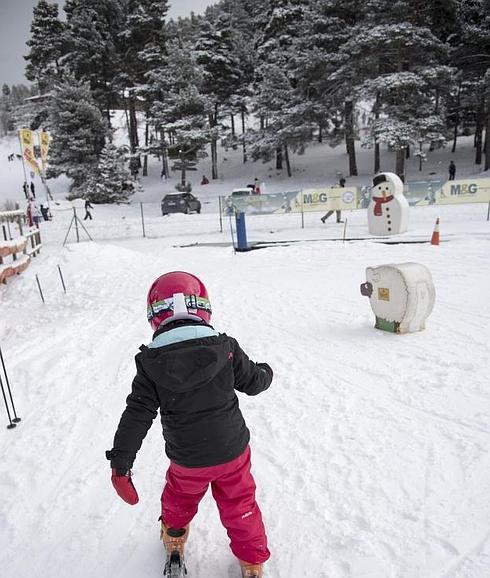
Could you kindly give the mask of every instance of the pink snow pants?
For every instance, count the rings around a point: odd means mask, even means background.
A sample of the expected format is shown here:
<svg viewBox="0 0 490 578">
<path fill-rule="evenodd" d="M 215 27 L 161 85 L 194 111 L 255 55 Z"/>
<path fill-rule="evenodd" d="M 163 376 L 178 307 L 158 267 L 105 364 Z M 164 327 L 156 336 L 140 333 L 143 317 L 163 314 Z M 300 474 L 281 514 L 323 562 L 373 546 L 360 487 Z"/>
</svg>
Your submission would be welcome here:
<svg viewBox="0 0 490 578">
<path fill-rule="evenodd" d="M 248 563 L 257 564 L 265 562 L 270 556 L 267 544 L 267 540 L 260 510 L 255 500 L 255 483 L 251 473 L 250 450 L 249 445 L 240 456 L 229 462 L 214 466 L 198 468 L 188 468 L 172 463 L 166 473 L 166 481 L 161 498 L 162 506 L 162 519 L 168 527 L 180 528 L 190 523 L 197 512 L 199 503 L 205 494 L 210 483 L 213 496 L 217 503 L 220 517 L 230 539 L 230 547 L 236 557 Z"/>
</svg>

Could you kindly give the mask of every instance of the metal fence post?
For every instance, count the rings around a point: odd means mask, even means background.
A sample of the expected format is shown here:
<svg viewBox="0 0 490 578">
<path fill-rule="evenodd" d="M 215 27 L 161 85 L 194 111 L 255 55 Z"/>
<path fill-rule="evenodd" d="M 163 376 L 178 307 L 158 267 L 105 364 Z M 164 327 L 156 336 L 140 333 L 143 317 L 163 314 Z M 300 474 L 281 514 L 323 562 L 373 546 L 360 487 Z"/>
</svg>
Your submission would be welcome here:
<svg viewBox="0 0 490 578">
<path fill-rule="evenodd" d="M 223 233 L 223 229 L 222 214 L 222 197 L 220 196 L 218 197 L 219 205 L 219 210 L 220 228 L 220 232 Z"/>
<path fill-rule="evenodd" d="M 145 231 L 144 214 L 143 208 L 143 204 L 141 201 L 140 204 L 141 216 L 142 224 L 143 238 L 147 237 L 146 236 Z"/>
<path fill-rule="evenodd" d="M 75 226 L 76 232 L 77 243 L 80 241 L 79 237 L 78 220 L 75 207 L 73 207 L 74 217 Z"/>
<path fill-rule="evenodd" d="M 301 213 L 302 229 L 304 229 L 304 204 L 303 206 L 304 196 L 302 190 L 301 191 Z"/>
</svg>

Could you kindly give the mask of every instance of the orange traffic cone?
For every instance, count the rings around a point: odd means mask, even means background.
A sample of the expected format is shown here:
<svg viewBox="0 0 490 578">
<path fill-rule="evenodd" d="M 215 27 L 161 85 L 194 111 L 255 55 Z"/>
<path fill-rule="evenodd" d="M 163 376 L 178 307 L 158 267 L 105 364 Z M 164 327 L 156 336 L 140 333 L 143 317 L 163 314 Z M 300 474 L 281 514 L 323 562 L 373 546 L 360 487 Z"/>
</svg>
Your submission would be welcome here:
<svg viewBox="0 0 490 578">
<path fill-rule="evenodd" d="M 436 221 L 433 233 L 430 241 L 431 245 L 436 245 L 438 246 L 440 241 L 439 224 L 439 218 L 437 218 Z"/>
</svg>

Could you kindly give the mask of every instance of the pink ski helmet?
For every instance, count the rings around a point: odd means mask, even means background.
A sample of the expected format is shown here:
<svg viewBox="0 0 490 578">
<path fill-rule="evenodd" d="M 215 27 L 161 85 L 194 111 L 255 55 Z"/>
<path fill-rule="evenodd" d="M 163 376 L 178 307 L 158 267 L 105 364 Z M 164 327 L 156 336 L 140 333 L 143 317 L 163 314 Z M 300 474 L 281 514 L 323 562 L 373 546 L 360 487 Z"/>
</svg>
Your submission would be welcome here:
<svg viewBox="0 0 490 578">
<path fill-rule="evenodd" d="M 195 276 L 189 273 L 180 271 L 173 271 L 165 274 L 156 279 L 150 288 L 147 298 L 147 318 L 155 332 L 162 325 L 178 319 L 189 319 L 202 320 L 208 324 L 211 318 L 211 307 L 206 288 L 202 282 Z"/>
</svg>

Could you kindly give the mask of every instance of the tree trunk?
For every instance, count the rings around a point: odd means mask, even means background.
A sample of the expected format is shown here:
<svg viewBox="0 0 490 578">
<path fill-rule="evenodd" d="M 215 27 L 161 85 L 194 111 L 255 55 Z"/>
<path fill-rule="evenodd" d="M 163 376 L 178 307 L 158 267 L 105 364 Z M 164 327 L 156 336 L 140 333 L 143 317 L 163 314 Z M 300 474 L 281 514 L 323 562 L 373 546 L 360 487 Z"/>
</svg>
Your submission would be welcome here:
<svg viewBox="0 0 490 578">
<path fill-rule="evenodd" d="M 219 104 L 215 103 L 214 112 L 209 115 L 209 123 L 212 130 L 211 145 L 211 176 L 213 180 L 218 179 L 217 160 L 217 138 L 216 133 L 213 129 L 217 126 L 218 112 L 218 105 Z"/>
<path fill-rule="evenodd" d="M 406 159 L 409 159 L 410 157 L 410 146 L 407 146 L 406 149 Z"/>
<path fill-rule="evenodd" d="M 276 148 L 276 169 L 278 170 L 282 170 L 283 166 L 282 161 L 283 163 L 283 151 L 281 146 L 277 147 Z"/>
<path fill-rule="evenodd" d="M 319 125 L 318 142 L 321 143 L 323 142 L 323 126 L 321 122 L 320 121 Z"/>
<path fill-rule="evenodd" d="M 458 130 L 460 122 L 460 116 L 461 94 L 461 87 L 462 81 L 460 80 L 458 84 L 458 90 L 456 103 L 457 109 L 456 107 L 455 123 L 453 135 L 453 142 L 451 152 L 454 153 L 456 149 L 456 146 L 458 134 Z"/>
<path fill-rule="evenodd" d="M 245 125 L 245 111 L 244 107 L 242 107 L 241 112 L 242 132 L 242 140 L 243 160 L 244 165 L 247 161 L 247 155 L 245 137 L 245 130 L 246 132 Z"/>
<path fill-rule="evenodd" d="M 217 141 L 216 137 L 214 137 L 212 143 L 212 179 L 214 180 L 218 179 L 218 170 L 217 163 L 218 165 L 217 154 Z"/>
<path fill-rule="evenodd" d="M 347 154 L 349 157 L 349 176 L 357 176 L 358 172 L 357 169 L 355 147 L 354 122 L 353 119 L 353 100 L 346 100 L 344 107 L 345 136 Z"/>
<path fill-rule="evenodd" d="M 396 164 L 395 173 L 400 177 L 403 182 L 405 181 L 405 159 L 406 153 L 405 148 L 402 148 L 396 151 Z"/>
<path fill-rule="evenodd" d="M 475 164 L 482 164 L 482 152 L 483 136 L 484 114 L 484 100 L 483 96 L 480 100 L 477 111 L 476 119 L 475 140 L 475 145 L 476 149 L 475 156 Z"/>
<path fill-rule="evenodd" d="M 235 124 L 234 117 L 233 113 L 230 114 L 231 122 L 231 133 L 233 138 L 235 138 L 236 135 L 235 130 Z"/>
<path fill-rule="evenodd" d="M 184 152 L 181 149 L 180 153 L 181 171 L 181 180 L 182 190 L 185 190 L 186 180 L 186 161 Z"/>
<path fill-rule="evenodd" d="M 374 150 L 374 173 L 377 174 L 380 170 L 380 146 L 379 142 L 375 141 Z"/>
<path fill-rule="evenodd" d="M 452 153 L 454 153 L 456 149 L 457 140 L 459 124 L 459 118 L 458 120 L 454 127 L 453 138 L 453 142 L 451 150 Z"/>
<path fill-rule="evenodd" d="M 140 157 L 136 153 L 139 146 L 139 142 L 137 128 L 137 119 L 136 114 L 135 101 L 133 97 L 130 97 L 128 102 L 129 116 L 129 133 L 130 149 L 132 157 L 130 164 L 132 168 L 131 171 L 133 175 L 137 173 L 139 168 L 141 168 L 141 164 Z"/>
<path fill-rule="evenodd" d="M 374 173 L 377 174 L 380 170 L 380 145 L 377 139 L 375 137 L 374 152 Z M 376 94 L 376 98 L 374 106 L 375 126 L 379 118 L 379 94 Z"/>
<path fill-rule="evenodd" d="M 146 151 L 144 155 L 143 166 L 143 176 L 148 176 L 148 154 Z M 146 122 L 145 129 L 145 147 L 148 147 L 149 141 L 149 126 L 148 122 Z"/>
<path fill-rule="evenodd" d="M 487 112 L 486 119 L 485 140 L 485 158 L 484 171 L 490 169 L 490 93 L 487 98 Z"/>
<path fill-rule="evenodd" d="M 292 175 L 290 163 L 288 147 L 286 143 L 284 146 L 284 156 L 286 164 L 287 171 L 288 177 L 291 177 Z"/>
<path fill-rule="evenodd" d="M 169 170 L 167 154 L 166 147 L 162 144 L 161 153 L 162 169 L 162 173 L 166 176 L 164 177 L 169 178 Z M 162 129 L 160 132 L 160 139 L 163 144 L 164 140 L 165 142 L 165 133 Z"/>
</svg>

